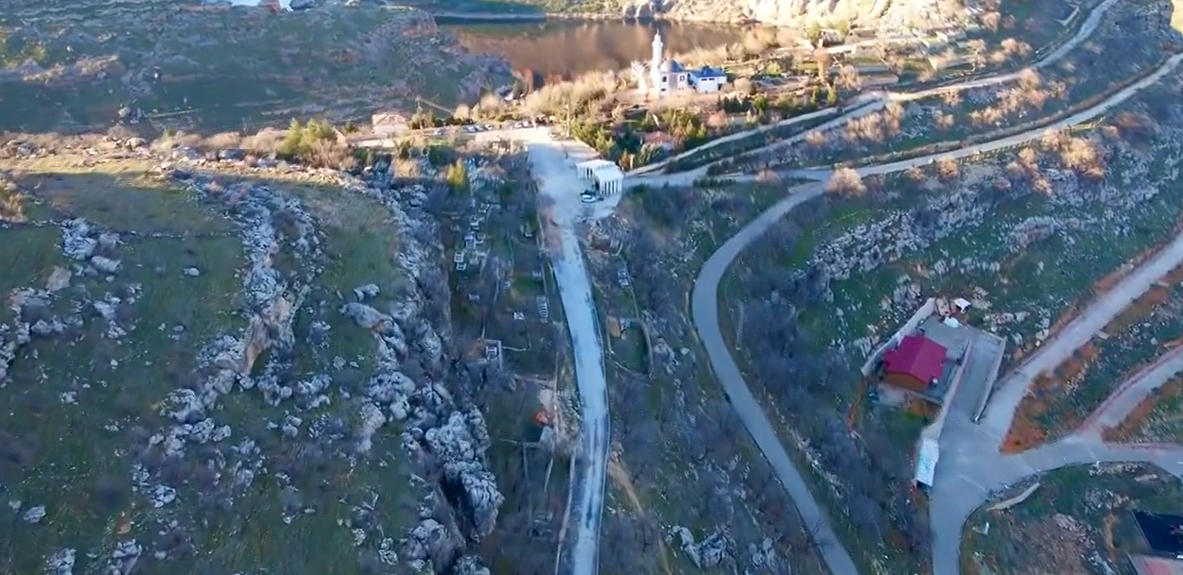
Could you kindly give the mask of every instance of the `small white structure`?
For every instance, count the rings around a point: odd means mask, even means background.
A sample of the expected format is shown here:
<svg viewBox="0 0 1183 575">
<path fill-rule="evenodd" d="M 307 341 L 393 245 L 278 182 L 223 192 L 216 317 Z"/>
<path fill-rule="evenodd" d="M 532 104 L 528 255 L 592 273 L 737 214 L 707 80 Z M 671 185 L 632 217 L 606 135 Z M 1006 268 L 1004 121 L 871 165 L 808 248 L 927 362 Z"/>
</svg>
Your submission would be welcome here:
<svg viewBox="0 0 1183 575">
<path fill-rule="evenodd" d="M 914 479 L 919 484 L 930 487 L 934 486 L 935 469 L 940 457 L 939 444 L 935 439 L 924 437 L 920 443 Z"/>
<path fill-rule="evenodd" d="M 371 118 L 372 129 L 375 137 L 388 138 L 405 134 L 409 129 L 409 123 L 406 117 L 396 113 L 374 113 Z"/>
<path fill-rule="evenodd" d="M 615 163 L 601 159 L 597 159 L 579 163 L 577 168 L 582 179 L 594 182 L 601 193 L 608 195 L 615 195 L 620 193 L 623 188 L 624 173 Z"/>
<path fill-rule="evenodd" d="M 718 92 L 721 86 L 727 83 L 727 75 L 721 70 L 715 69 L 708 66 L 705 66 L 700 69 L 690 71 L 689 76 L 690 83 L 698 93 L 705 94 Z"/>
</svg>

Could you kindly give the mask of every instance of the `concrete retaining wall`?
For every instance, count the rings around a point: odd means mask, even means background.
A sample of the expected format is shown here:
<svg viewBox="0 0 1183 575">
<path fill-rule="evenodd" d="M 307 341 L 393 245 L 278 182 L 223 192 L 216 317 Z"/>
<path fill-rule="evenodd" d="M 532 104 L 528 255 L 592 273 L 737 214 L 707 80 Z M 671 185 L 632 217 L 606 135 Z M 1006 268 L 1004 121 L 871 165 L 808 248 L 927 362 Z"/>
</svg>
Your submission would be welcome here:
<svg viewBox="0 0 1183 575">
<path fill-rule="evenodd" d="M 1006 341 L 1002 338 L 993 334 L 986 334 L 998 340 L 1001 350 L 993 364 L 991 372 L 993 375 L 990 383 L 983 392 L 972 420 L 975 423 L 979 422 L 982 417 L 998 381 L 1000 366 L 1003 359 L 1006 353 Z"/>
</svg>

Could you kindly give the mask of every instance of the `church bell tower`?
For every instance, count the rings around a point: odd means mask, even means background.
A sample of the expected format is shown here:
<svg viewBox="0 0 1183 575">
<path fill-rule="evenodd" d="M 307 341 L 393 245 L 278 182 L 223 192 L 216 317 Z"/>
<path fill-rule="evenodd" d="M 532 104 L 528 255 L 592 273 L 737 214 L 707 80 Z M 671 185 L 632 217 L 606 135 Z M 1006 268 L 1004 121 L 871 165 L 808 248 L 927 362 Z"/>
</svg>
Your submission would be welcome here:
<svg viewBox="0 0 1183 575">
<path fill-rule="evenodd" d="M 650 81 L 649 83 L 650 89 L 655 91 L 659 96 L 665 84 L 662 80 L 664 57 L 664 44 L 659 30 L 657 31 L 652 43 L 652 49 L 651 60 L 649 68 Z"/>
<path fill-rule="evenodd" d="M 659 30 L 656 33 L 652 43 L 652 49 L 651 66 L 659 69 L 664 59 L 664 44 Z"/>
</svg>

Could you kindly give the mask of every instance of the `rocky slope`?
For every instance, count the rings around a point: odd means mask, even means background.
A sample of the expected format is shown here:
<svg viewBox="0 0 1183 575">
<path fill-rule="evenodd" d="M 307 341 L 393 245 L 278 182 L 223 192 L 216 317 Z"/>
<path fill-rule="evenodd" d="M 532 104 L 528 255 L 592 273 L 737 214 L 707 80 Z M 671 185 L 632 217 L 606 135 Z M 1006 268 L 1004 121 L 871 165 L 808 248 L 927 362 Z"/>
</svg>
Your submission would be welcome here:
<svg viewBox="0 0 1183 575">
<path fill-rule="evenodd" d="M 382 169 L 366 180 L 335 171 L 309 170 L 228 153 L 204 155 L 185 148 L 154 152 L 136 138 L 99 147 L 60 151 L 23 143 L 8 147 L 9 190 L 27 186 L 27 171 L 48 163 L 76 170 L 106 165 L 155 165 L 159 183 L 193 192 L 190 199 L 229 216 L 234 226 L 218 232 L 142 233 L 80 218 L 0 218 L 0 239 L 14 245 L 38 230 L 57 231 L 61 262 L 45 280 L 5 292 L 11 315 L 0 314 L 0 392 L 5 411 L 0 426 L 0 490 L 9 502 L 2 513 L 26 524 L 10 541 L 0 541 L 0 571 L 35 572 L 39 565 L 53 572 L 281 571 L 304 574 L 326 566 L 303 561 L 309 552 L 342 568 L 368 573 L 485 575 L 474 546 L 495 528 L 502 497 L 484 456 L 491 442 L 481 410 L 469 398 L 469 374 L 452 347 L 447 284 L 435 220 L 409 203 L 424 194 L 421 186 L 394 187 Z M 340 219 L 349 201 L 364 201 L 363 209 L 385 208 L 384 225 L 395 231 L 397 251 L 380 253 L 398 278 L 367 270 L 382 282 L 333 293 L 336 254 L 329 219 Z M 165 269 L 186 253 L 167 256 L 154 270 L 141 259 L 155 242 L 238 239 L 243 263 L 237 273 L 210 265 Z M 53 441 L 86 483 L 101 475 L 99 492 L 82 501 L 63 500 L 44 488 L 55 459 L 37 450 Z M 231 278 L 236 310 L 204 310 L 202 300 L 221 301 L 213 292 L 185 296 L 180 286 L 200 284 L 216 276 Z M 162 297 L 186 298 L 187 324 L 166 325 L 151 309 Z M 338 197 L 303 197 L 284 187 L 294 173 L 329 187 Z M 93 365 L 143 364 L 138 376 L 111 387 Z M 117 418 L 104 417 L 133 389 L 150 408 L 116 409 Z M 95 523 L 69 519 L 75 514 L 112 518 L 113 539 Z M 36 418 L 8 412 L 40 392 Z M 342 336 L 358 343 L 356 356 L 332 355 Z M 73 419 L 69 435 L 49 424 L 59 409 Z M 35 278 L 45 271 L 20 265 L 9 278 Z M 184 360 L 166 351 L 172 340 L 183 342 Z M 60 478 L 53 488 L 73 493 L 79 486 Z M 84 417 L 68 410 L 81 402 L 88 406 Z M 96 220 L 111 220 L 99 209 Z"/>
<path fill-rule="evenodd" d="M 222 131 L 318 115 L 337 119 L 363 117 L 380 108 L 413 110 L 416 97 L 424 97 L 448 107 L 477 98 L 483 88 L 509 82 L 508 68 L 498 59 L 470 54 L 439 32 L 430 16 L 418 10 L 367 5 L 352 7 L 330 4 L 295 12 L 274 12 L 266 8 L 187 0 L 84 0 L 77 2 L 20 0 L 6 4 L 0 23 L 6 41 L 0 44 L 0 128 L 31 132 L 84 130 L 108 126 L 124 106 L 133 119 L 147 118 L 177 126 Z"/>
<path fill-rule="evenodd" d="M 403 232 L 400 253 L 390 254 L 408 278 L 396 300 L 384 313 L 364 302 L 378 293 L 375 285 L 358 286 L 352 294 L 356 300 L 343 304 L 338 311 L 375 335 L 373 353 L 375 368 L 363 388 L 364 399 L 355 399 L 358 412 L 353 433 L 353 450 L 360 463 L 365 461 L 375 434 L 397 432 L 417 474 L 411 477 L 424 491 L 417 523 L 401 541 L 402 558 L 411 569 L 402 571 L 476 575 L 486 572 L 475 555 L 465 552 L 469 541 L 476 542 L 493 531 L 502 497 L 484 459 L 491 441 L 480 409 L 467 399 L 467 378 L 451 347 L 447 283 L 443 275 L 443 255 L 439 247 L 437 223 L 421 210 L 404 211 L 409 199 L 423 193 L 421 187 L 391 188 L 387 173 L 379 170 L 368 181 L 341 174 L 344 189 L 376 199 L 389 211 L 392 225 Z M 243 361 L 251 361 L 254 350 L 291 342 L 291 322 L 304 289 L 297 278 L 279 279 L 267 263 L 274 238 L 254 236 L 246 244 L 256 250 L 247 283 L 257 310 L 243 344 L 228 345 L 233 351 L 243 350 Z M 285 386 L 267 367 L 253 385 L 274 402 L 303 397 L 315 405 L 330 384 L 327 377 Z M 238 213 L 246 214 L 245 229 L 268 230 L 272 212 L 284 209 L 285 199 L 254 187 L 239 199 Z M 352 527 L 356 537 L 384 541 L 385 534 L 380 523 L 364 521 Z M 379 543 L 378 555 L 387 563 L 398 565 L 400 557 L 391 543 Z M 209 180 L 191 178 L 187 171 L 172 174 L 209 196 Z M 317 249 L 312 235 L 295 239 L 297 249 Z M 200 392 L 201 397 L 216 397 L 217 387 Z M 314 230 L 311 222 L 298 228 Z M 279 334 L 278 342 L 269 334 Z"/>
</svg>

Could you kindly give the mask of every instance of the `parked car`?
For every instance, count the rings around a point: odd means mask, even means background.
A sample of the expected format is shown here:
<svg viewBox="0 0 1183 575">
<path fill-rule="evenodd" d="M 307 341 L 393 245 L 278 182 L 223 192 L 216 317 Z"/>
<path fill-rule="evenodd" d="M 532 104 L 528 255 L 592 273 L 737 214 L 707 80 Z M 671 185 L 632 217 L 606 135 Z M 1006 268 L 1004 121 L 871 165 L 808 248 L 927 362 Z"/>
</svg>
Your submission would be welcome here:
<svg viewBox="0 0 1183 575">
<path fill-rule="evenodd" d="M 600 199 L 599 195 L 593 190 L 586 190 L 580 194 L 580 198 L 583 203 L 594 203 Z"/>
</svg>

